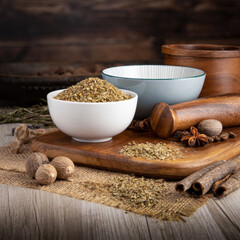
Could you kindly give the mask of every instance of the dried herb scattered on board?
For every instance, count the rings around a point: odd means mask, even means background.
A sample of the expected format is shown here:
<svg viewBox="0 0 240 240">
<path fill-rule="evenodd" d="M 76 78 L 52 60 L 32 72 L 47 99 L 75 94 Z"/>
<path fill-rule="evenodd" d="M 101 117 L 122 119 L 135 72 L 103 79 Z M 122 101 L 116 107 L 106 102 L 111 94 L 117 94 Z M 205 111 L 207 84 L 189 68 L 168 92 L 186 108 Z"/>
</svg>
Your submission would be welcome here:
<svg viewBox="0 0 240 240">
<path fill-rule="evenodd" d="M 171 160 L 175 160 L 176 156 L 178 158 L 183 158 L 182 155 L 181 150 L 178 148 L 173 147 L 161 142 L 159 143 L 155 143 L 155 144 L 147 142 L 145 143 L 136 143 L 134 140 L 133 142 L 129 142 L 126 146 L 125 144 L 120 151 L 120 154 L 127 156 L 134 157 L 139 157 L 144 158 L 148 160 L 164 160 L 168 159 Z"/>
<path fill-rule="evenodd" d="M 79 82 L 75 85 L 73 85 L 68 88 L 62 92 L 58 94 L 55 98 L 61 100 L 77 102 L 112 102 L 126 100 L 131 98 L 131 96 L 127 94 L 126 94 L 121 90 L 106 81 L 99 78 L 90 77 Z"/>
</svg>

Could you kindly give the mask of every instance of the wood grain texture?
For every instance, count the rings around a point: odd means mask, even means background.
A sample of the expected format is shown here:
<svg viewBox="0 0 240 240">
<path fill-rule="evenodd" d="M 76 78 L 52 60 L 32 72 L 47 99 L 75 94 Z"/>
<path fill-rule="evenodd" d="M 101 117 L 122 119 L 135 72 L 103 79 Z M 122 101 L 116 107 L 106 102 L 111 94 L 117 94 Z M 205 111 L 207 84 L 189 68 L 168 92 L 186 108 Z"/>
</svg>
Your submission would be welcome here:
<svg viewBox="0 0 240 240">
<path fill-rule="evenodd" d="M 153 219 L 148 219 L 148 223 L 150 227 L 150 231 L 153 240 L 162 239 L 168 239 L 181 240 L 190 239 L 192 235 L 194 239 L 225 239 L 225 237 L 213 218 L 213 217 L 209 212 L 206 206 L 203 206 L 198 212 L 191 217 L 191 221 L 176 223 L 178 222 L 170 222 L 172 223 L 164 222 L 159 223 L 161 224 L 156 224 Z M 200 231 L 201 227 L 205 229 L 205 231 Z M 204 219 L 208 219 L 208 222 L 204 221 Z"/>
<path fill-rule="evenodd" d="M 224 127 L 239 126 L 240 124 L 240 93 L 238 92 L 236 93 L 232 93 L 202 98 L 191 101 L 181 103 L 170 106 L 164 103 L 159 103 L 155 105 L 151 113 L 150 121 L 152 129 L 161 137 L 170 137 L 175 131 L 180 130 L 184 130 L 188 129 L 192 126 L 196 126 L 200 121 L 207 119 L 214 119 L 218 120 L 222 123 Z"/>
<path fill-rule="evenodd" d="M 223 0 L 212 0 L 196 1 L 186 0 L 179 2 L 175 0 L 163 0 L 159 1 L 149 0 L 124 0 L 115 2 L 108 0 L 79 1 L 73 0 L 52 1 L 42 0 L 31 1 L 27 0 L 14 0 L 10 1 L 2 1 L 0 8 L 0 27 L 1 31 L 0 38 L 0 62 L 21 61 L 53 61 L 57 62 L 76 61 L 103 61 L 107 62 L 115 60 L 146 60 L 150 63 L 162 61 L 161 45 L 165 43 L 223 43 L 240 45 L 239 28 L 240 22 L 239 13 L 240 5 L 237 0 L 232 0 L 227 3 Z"/>
<path fill-rule="evenodd" d="M 106 39 L 102 38 L 98 39 L 94 36 L 87 36 L 82 40 L 83 36 L 71 36 L 59 39 L 55 37 L 48 39 L 27 41 L 11 42 L 0 41 L 0 48 L 1 52 L 0 57 L 0 62 L 66 62 L 78 62 L 91 64 L 92 63 L 105 63 L 129 61 L 137 61 L 141 63 L 152 61 L 156 62 L 160 59 L 154 49 L 154 41 L 150 38 L 145 39 L 141 37 L 137 39 L 128 39 L 128 41 L 119 39 Z"/>
<path fill-rule="evenodd" d="M 12 129 L 18 126 L 20 124 L 16 123 L 12 123 L 12 124 L 1 125 L 0 123 L 0 146 L 4 146 L 8 144 L 13 141 Z M 1 113 L 1 107 L 0 109 L 0 115 Z"/>
<path fill-rule="evenodd" d="M 110 141 L 102 143 L 80 143 L 73 140 L 68 136 L 59 131 L 54 132 L 36 139 L 32 144 L 33 151 L 41 152 L 52 158 L 63 155 L 68 157 L 76 163 L 111 170 L 138 174 L 141 175 L 156 177 L 162 177 L 170 179 L 180 179 L 200 169 L 205 166 L 218 161 L 224 160 L 228 160 L 239 154 L 240 154 L 240 128 L 230 129 L 237 134 L 237 137 L 226 141 L 208 144 L 203 147 L 195 148 L 186 147 L 180 143 L 175 143 L 166 139 L 164 140 L 159 138 L 151 132 L 140 133 L 135 131 L 127 130 L 116 136 Z M 141 143 L 150 142 L 155 143 L 160 142 L 164 142 L 173 147 L 181 149 L 183 158 L 178 157 L 174 160 L 147 160 L 143 158 L 137 158 L 124 156 L 119 153 L 123 146 L 133 141 Z"/>
<path fill-rule="evenodd" d="M 130 213 L 127 214 L 122 210 L 115 209 L 98 204 L 93 204 L 67 197 L 45 192 L 17 187 L 9 187 L 6 185 L 0 185 L 0 190 L 2 197 L 0 197 L 0 208 L 1 212 L 0 221 L 0 238 L 3 239 L 87 239 L 136 239 L 149 239 L 149 234 L 147 228 L 145 217 Z"/>
<path fill-rule="evenodd" d="M 239 207 L 240 190 L 236 191 L 228 196 L 218 200 L 209 200 L 206 205 L 202 207 L 191 217 L 186 219 L 187 223 L 181 222 L 168 222 L 164 221 L 159 223 L 154 219 L 148 218 L 131 213 L 125 214 L 123 211 L 93 203 L 78 200 L 63 196 L 36 190 L 4 185 L 0 185 L 0 239 L 27 239 L 89 239 L 93 240 L 98 239 L 160 239 L 164 239 L 169 240 L 174 239 L 195 240 L 210 239 L 239 239 L 240 235 L 239 226 L 240 226 Z M 0 126 L 0 146 L 10 143 L 13 139 L 10 135 L 12 127 L 18 124 L 6 124 Z"/>
<path fill-rule="evenodd" d="M 197 44 L 170 44 L 162 46 L 162 51 L 165 55 L 164 63 L 168 65 L 176 65 L 192 67 L 198 68 L 204 70 L 206 73 L 206 77 L 205 81 L 204 86 L 201 92 L 201 97 L 206 96 L 210 96 L 232 92 L 240 90 L 240 47 L 234 46 L 223 45 Z"/>
<path fill-rule="evenodd" d="M 230 203 L 232 204 L 230 205 L 234 205 L 234 200 L 235 198 L 235 202 L 239 196 L 240 192 L 240 189 L 232 194 L 228 195 L 224 200 L 224 205 L 221 200 L 220 203 L 224 206 L 225 210 L 220 207 L 219 204 L 219 200 L 215 198 L 214 199 L 214 200 L 209 203 L 205 204 L 208 210 L 219 227 L 227 239 L 235 239 L 237 240 L 239 238 L 240 230 L 239 225 L 240 217 L 237 217 L 233 215 L 231 207 L 226 209 L 226 205 Z M 239 211 L 239 203 L 235 205 L 234 210 L 235 211 Z M 227 228 L 225 227 L 228 226 Z"/>
<path fill-rule="evenodd" d="M 129 32 L 138 32 L 149 36 L 155 32 L 158 35 L 175 35 L 188 37 L 189 36 L 197 36 L 198 38 L 219 36 L 238 36 L 238 28 L 239 18 L 238 11 L 240 7 L 239 2 L 234 0 L 227 4 L 222 0 L 217 0 L 193 1 L 187 0 L 180 3 L 173 0 L 165 0 L 159 1 L 149 0 L 145 1 L 141 0 L 137 4 L 135 0 L 124 0 L 120 2 L 113 2 L 109 0 L 80 1 L 74 0 L 53 1 L 41 0 L 34 1 L 24 0 L 15 0 L 10 2 L 4 1 L 0 9 L 1 16 L 0 25 L 2 32 L 2 39 L 34 39 L 44 36 L 61 36 L 73 34 L 86 33 L 90 34 L 95 32 L 99 34 L 103 32 L 109 36 L 118 34 L 119 35 L 131 36 Z M 168 22 L 166 25 L 166 18 Z"/>
<path fill-rule="evenodd" d="M 151 236 L 151 239 L 155 240 L 160 239 L 172 239 L 177 240 L 194 239 L 198 240 L 211 239 L 232 239 L 237 240 L 240 233 L 238 229 L 226 215 L 218 208 L 214 202 L 214 200 L 210 200 L 207 204 L 202 207 L 192 216 L 190 221 L 184 222 L 163 222 L 157 223 L 153 219 L 147 218 Z M 200 230 L 204 227 L 204 231 Z"/>
<path fill-rule="evenodd" d="M 227 218 L 229 218 L 233 224 L 238 230 L 240 233 L 240 218 L 239 214 L 237 215 L 235 214 L 240 212 L 240 206 L 239 201 L 240 193 L 240 189 L 236 191 L 235 191 L 222 199 L 215 199 L 215 202 L 222 211 Z M 230 206 L 234 206 L 233 208 Z"/>
</svg>

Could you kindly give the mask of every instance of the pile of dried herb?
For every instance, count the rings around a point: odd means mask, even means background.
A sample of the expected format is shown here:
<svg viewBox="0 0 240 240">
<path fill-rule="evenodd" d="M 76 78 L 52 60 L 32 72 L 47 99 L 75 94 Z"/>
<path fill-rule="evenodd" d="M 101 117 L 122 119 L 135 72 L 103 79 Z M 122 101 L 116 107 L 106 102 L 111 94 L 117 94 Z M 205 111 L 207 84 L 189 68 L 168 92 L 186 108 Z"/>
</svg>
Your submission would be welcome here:
<svg viewBox="0 0 240 240">
<path fill-rule="evenodd" d="M 127 94 L 126 94 L 122 91 L 106 81 L 99 78 L 90 77 L 79 82 L 75 85 L 73 85 L 57 95 L 55 98 L 56 99 L 68 101 L 79 102 L 112 102 L 126 100 L 131 98 L 131 96 Z"/>
<path fill-rule="evenodd" d="M 158 204 L 162 195 L 164 195 L 165 189 L 167 192 L 167 188 L 164 183 L 164 182 L 165 181 L 156 183 L 156 180 L 152 179 L 148 179 L 143 177 L 139 177 L 131 176 L 125 175 L 127 176 L 118 176 L 113 179 L 109 188 L 110 193 L 115 197 L 120 200 L 129 205 L 134 206 L 152 207 Z M 159 184 L 162 184 L 161 188 L 160 189 Z"/>
<path fill-rule="evenodd" d="M 35 105 L 31 107 L 25 107 L 27 108 L 21 107 L 14 107 L 11 109 L 7 109 L 3 111 L 0 112 L 0 124 L 11 123 L 24 123 L 31 124 L 34 128 L 34 126 L 43 127 L 49 127 L 54 126 L 54 125 L 51 118 L 49 114 L 48 107 L 44 104 L 38 104 L 40 105 Z"/>
<path fill-rule="evenodd" d="M 144 158 L 148 160 L 167 160 L 165 159 L 175 160 L 175 157 L 182 157 L 182 153 L 181 153 L 180 149 L 176 148 L 170 146 L 165 143 L 157 143 L 155 144 L 147 142 L 145 143 L 137 143 L 133 141 L 124 146 L 123 147 L 120 151 L 121 154 L 132 157 L 139 157 Z"/>
</svg>

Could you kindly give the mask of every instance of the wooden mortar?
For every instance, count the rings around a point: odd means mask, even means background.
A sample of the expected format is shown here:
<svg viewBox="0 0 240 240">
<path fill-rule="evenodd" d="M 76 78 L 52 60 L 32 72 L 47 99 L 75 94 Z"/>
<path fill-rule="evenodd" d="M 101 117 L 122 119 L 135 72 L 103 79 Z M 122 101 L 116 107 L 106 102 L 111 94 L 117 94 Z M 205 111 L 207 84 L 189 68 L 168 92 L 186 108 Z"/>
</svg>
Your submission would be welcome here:
<svg viewBox="0 0 240 240">
<path fill-rule="evenodd" d="M 236 91 L 240 91 L 240 47 L 236 46 L 226 45 L 218 45 L 196 44 L 172 44 L 168 45 L 162 45 L 162 52 L 164 55 L 164 61 L 165 65 L 173 65 L 193 67 L 201 69 L 206 72 L 206 78 L 200 97 L 217 95 Z"/>
</svg>

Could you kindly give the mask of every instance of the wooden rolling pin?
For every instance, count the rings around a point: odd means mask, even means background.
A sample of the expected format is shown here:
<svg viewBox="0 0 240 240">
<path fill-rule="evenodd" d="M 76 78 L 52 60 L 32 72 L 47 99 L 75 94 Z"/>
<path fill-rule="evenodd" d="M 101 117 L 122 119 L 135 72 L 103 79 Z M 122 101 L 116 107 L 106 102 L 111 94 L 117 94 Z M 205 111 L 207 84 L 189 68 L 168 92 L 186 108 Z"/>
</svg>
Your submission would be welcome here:
<svg viewBox="0 0 240 240">
<path fill-rule="evenodd" d="M 232 93 L 210 97 L 202 98 L 195 100 L 181 103 L 170 106 L 164 103 L 159 103 L 155 105 L 151 113 L 150 120 L 151 126 L 153 130 L 161 137 L 165 138 L 169 137 L 177 130 L 184 130 L 196 125 L 202 120 L 207 119 L 215 119 L 220 120 L 224 127 L 236 126 L 240 125 L 240 93 Z"/>
</svg>

